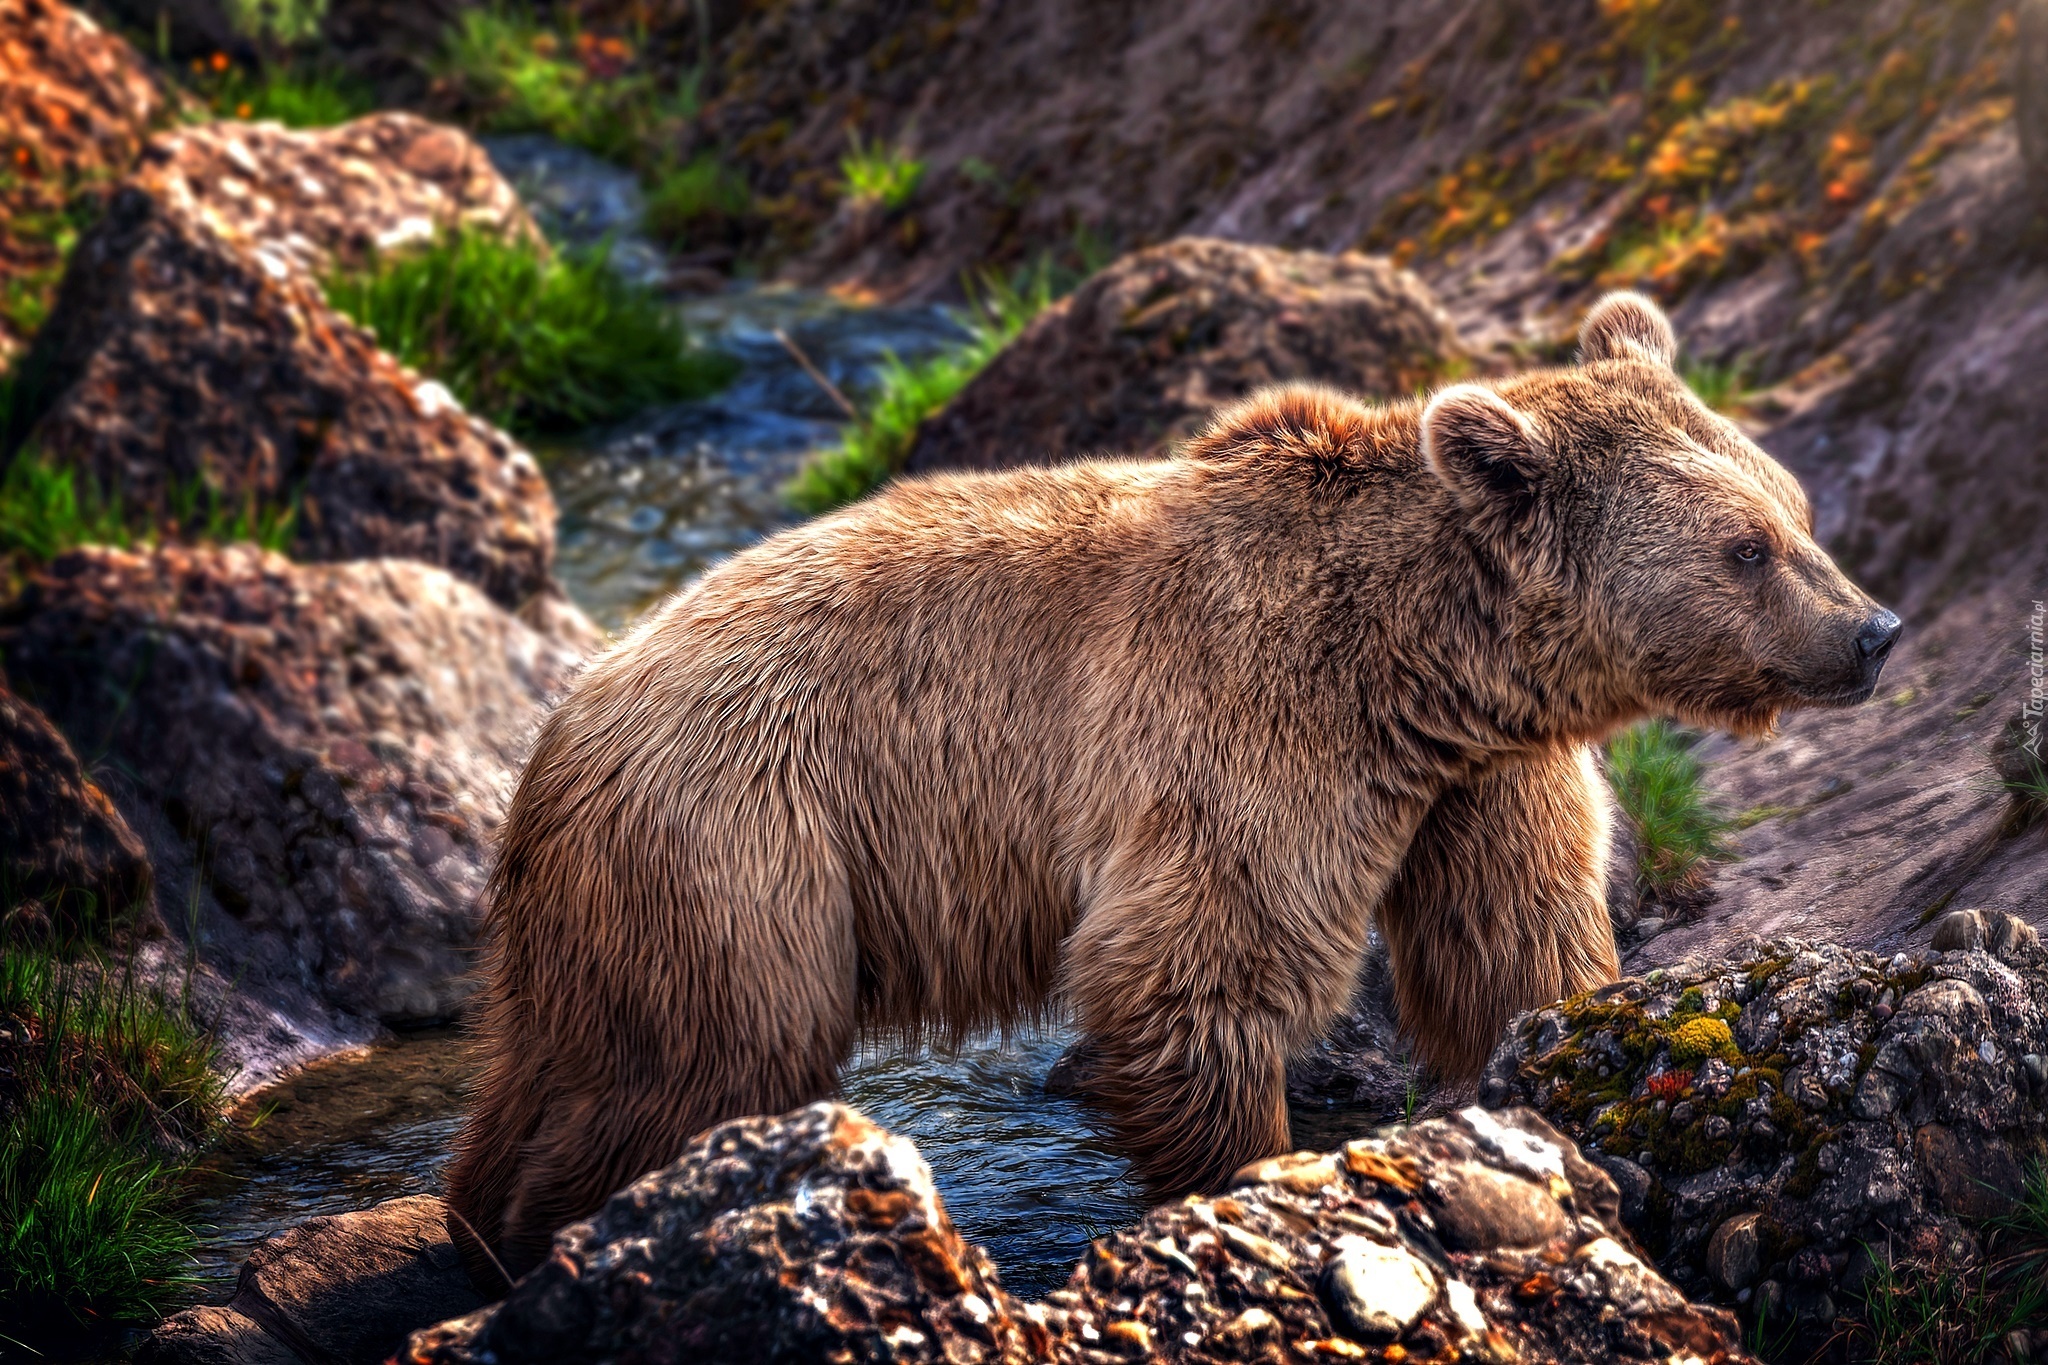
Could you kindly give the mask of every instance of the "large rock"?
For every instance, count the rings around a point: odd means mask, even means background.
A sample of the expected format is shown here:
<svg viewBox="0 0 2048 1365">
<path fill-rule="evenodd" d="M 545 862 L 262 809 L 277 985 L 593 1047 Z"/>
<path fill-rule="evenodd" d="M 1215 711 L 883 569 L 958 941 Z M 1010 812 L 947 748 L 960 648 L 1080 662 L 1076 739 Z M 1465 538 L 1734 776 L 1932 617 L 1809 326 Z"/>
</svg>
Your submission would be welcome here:
<svg viewBox="0 0 2048 1365">
<path fill-rule="evenodd" d="M 81 767 L 70 745 L 45 716 L 10 691 L 4 676 L 0 674 L 0 927 L 56 932 L 65 937 L 102 930 L 116 920 L 139 910 L 148 926 L 159 927 L 151 899 L 152 875 L 145 849 L 106 796 Z"/>
<path fill-rule="evenodd" d="M 1351 253 L 1297 252 L 1203 238 L 1183 238 L 1122 257 L 1038 317 L 939 413 L 922 424 L 905 463 L 910 472 L 1051 462 L 1101 453 L 1156 454 L 1198 430 L 1216 408 L 1271 382 L 1313 379 L 1372 396 L 1404 396 L 1462 363 L 1465 352 L 1427 285 L 1384 260 Z"/>
<path fill-rule="evenodd" d="M 427 565 L 393 560 L 302 566 L 246 545 L 133 553 L 96 547 L 67 554 L 32 576 L 20 597 L 0 611 L 0 645 L 15 681 L 83 750 L 106 756 L 108 793 L 150 850 L 166 920 L 197 937 L 202 958 L 259 990 L 268 985 L 355 1016 L 398 1022 L 444 1017 L 463 1002 L 492 832 L 508 798 L 513 773 L 546 702 L 564 687 L 596 637 L 571 607 L 552 603 L 545 633 L 504 612 L 471 586 Z"/>
<path fill-rule="evenodd" d="M 161 1324 L 136 1354 L 137 1365 L 263 1365 L 318 1361 L 333 1365 L 372 1365 L 389 1357 L 413 1330 L 473 1309 L 480 1304 L 445 1229 L 446 1205 L 433 1195 L 394 1199 L 360 1212 L 314 1218 L 257 1246 L 241 1269 L 235 1293 L 226 1305 L 183 1310 Z"/>
<path fill-rule="evenodd" d="M 129 170 L 151 126 L 168 111 L 163 90 L 134 48 L 78 11 L 53 0 L 0 0 L 0 201 L 0 286 L 15 295 L 0 312 L 0 369 L 21 346 L 34 314 L 22 315 L 22 299 L 40 296 L 54 284 L 62 262 L 62 229 L 76 199 Z"/>
<path fill-rule="evenodd" d="M 480 148 L 459 133 L 403 114 L 385 114 L 321 132 L 289 132 L 271 125 L 213 124 L 159 136 L 75 252 L 52 315 L 21 364 L 14 433 L 47 456 L 80 466 L 132 516 L 147 516 L 162 533 L 189 539 L 214 534 L 221 519 L 274 524 L 295 507 L 287 538 L 295 557 L 325 561 L 399 555 L 441 565 L 513 607 L 547 587 L 554 553 L 554 505 L 538 466 L 526 451 L 381 352 L 371 336 L 328 307 L 315 277 L 322 265 L 468 221 L 525 234 L 533 227 Z"/>
<path fill-rule="evenodd" d="M 595 1217 L 558 1232 L 552 1256 L 491 1309 L 418 1334 L 402 1358 L 416 1365 L 664 1360 L 762 1365 L 778 1362 L 1015 1362 L 1043 1358 L 1049 1339 L 1044 1327 L 1005 1294 L 985 1253 L 958 1237 L 915 1147 L 839 1104 L 818 1104 L 781 1118 L 744 1119 L 709 1130 L 676 1163 L 619 1191 Z"/>
<path fill-rule="evenodd" d="M 1041 1304 L 1016 1304 L 981 1251 L 957 1238 L 915 1149 L 840 1105 L 820 1104 L 777 1119 L 744 1119 L 710 1131 L 680 1161 L 616 1194 L 599 1216 L 558 1233 L 553 1256 L 497 1306 L 418 1334 L 399 1358 L 415 1365 L 511 1365 L 515 1362 L 774 1361 L 1269 1361 L 1431 1358 L 1540 1362 L 1643 1357 L 1743 1361 L 1732 1316 L 1692 1305 L 1639 1257 L 1617 1222 L 1615 1186 L 1536 1116 L 1468 1111 L 1324 1155 L 1301 1153 L 1246 1168 L 1226 1195 L 1163 1205 L 1135 1228 L 1098 1241 L 1066 1285 Z"/>
<path fill-rule="evenodd" d="M 1692 1304 L 1642 1258 L 1618 1220 L 1616 1187 L 1541 1119 L 1525 1111 L 1496 1116 L 1470 1108 L 1324 1154 L 1300 1153 L 1248 1166 L 1220 1198 L 1193 1198 L 1154 1210 L 1137 1228 L 1097 1241 L 1066 1287 L 1048 1297 L 1045 1317 L 1065 1359 L 1101 1359 L 1096 1353 L 1189 1361 L 1284 1361 L 1368 1358 L 1364 1348 L 1382 1348 L 1381 1358 L 1543 1362 L 1632 1358 L 1745 1361 L 1732 1316 Z"/>
<path fill-rule="evenodd" d="M 2011 1207 L 2028 1165 L 2048 1154 L 2048 956 L 2020 925 L 2000 936 L 2004 958 L 1979 949 L 1885 956 L 1796 940 L 1756 943 L 1731 960 L 1684 962 L 1523 1017 L 1491 1061 L 1481 1087 L 1484 1102 L 1538 1107 L 1617 1178 L 1629 1222 L 1673 1280 L 1693 1294 L 1797 1319 L 1815 1339 L 1828 1335 L 1881 1254 L 1924 1266 L 1965 1266 L 1978 1255 L 1977 1225 Z M 1983 934 L 1982 918 L 1965 915 L 1952 938 Z"/>
</svg>

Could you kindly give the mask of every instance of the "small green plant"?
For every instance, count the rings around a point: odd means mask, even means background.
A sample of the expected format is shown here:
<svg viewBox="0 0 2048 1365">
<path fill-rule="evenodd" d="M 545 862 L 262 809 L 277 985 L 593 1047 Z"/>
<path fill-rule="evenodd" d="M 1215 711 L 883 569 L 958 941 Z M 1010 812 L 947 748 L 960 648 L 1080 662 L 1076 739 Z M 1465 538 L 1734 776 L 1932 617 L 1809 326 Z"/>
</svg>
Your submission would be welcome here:
<svg viewBox="0 0 2048 1365">
<path fill-rule="evenodd" d="M 562 430 L 625 417 L 653 404 L 704 396 L 719 387 L 733 372 L 729 358 L 692 347 L 677 315 L 651 291 L 629 284 L 609 268 L 603 251 L 581 255 L 553 254 L 534 244 L 469 230 L 330 276 L 326 293 L 335 307 L 374 331 L 385 350 L 444 383 L 470 409 L 519 433 Z"/>
<path fill-rule="evenodd" d="M 644 223 L 656 237 L 676 246 L 683 246 L 747 212 L 752 198 L 745 178 L 720 158 L 707 152 L 658 176 L 645 196 Z"/>
<path fill-rule="evenodd" d="M 2014 1358 L 2008 1354 L 2010 1334 L 2048 1321 L 2048 1175 L 2036 1165 L 2025 1194 L 2012 1213 L 1989 1224 L 1986 1253 L 1973 1265 L 1908 1259 L 1894 1263 L 1880 1256 L 1863 1292 L 1864 1320 L 1849 1332 L 1856 1358 L 1877 1365 L 1985 1365 Z"/>
<path fill-rule="evenodd" d="M 324 70 L 277 63 L 255 71 L 236 64 L 196 73 L 191 85 L 206 106 L 195 117 L 229 118 L 248 121 L 275 120 L 291 128 L 329 127 L 370 113 L 377 106 L 372 93 L 344 76 Z"/>
<path fill-rule="evenodd" d="M 1619 806 L 1632 825 L 1636 836 L 1638 882 L 1648 898 L 1680 899 L 1703 888 L 1712 862 L 1727 855 L 1727 820 L 1714 808 L 1706 793 L 1702 767 L 1692 751 L 1693 737 L 1667 721 L 1654 720 L 1635 727 L 1612 739 L 1607 746 L 1607 772 Z"/>
<path fill-rule="evenodd" d="M 645 172 L 663 163 L 682 128 L 694 116 L 699 103 L 694 76 L 668 86 L 652 72 L 638 67 L 636 50 L 622 39 L 578 31 L 558 31 L 526 11 L 511 6 L 465 9 L 434 67 L 439 80 L 471 111 L 471 121 L 483 132 L 542 132 Z"/>
<path fill-rule="evenodd" d="M 1725 363 L 1682 358 L 1678 367 L 1680 375 L 1703 403 L 1719 412 L 1734 412 L 1741 408 L 1744 396 L 1749 391 L 1750 363 L 1746 356 L 1739 356 Z"/>
<path fill-rule="evenodd" d="M 979 288 L 970 290 L 969 307 L 958 316 L 969 335 L 962 344 L 912 365 L 886 356 L 874 392 L 855 419 L 844 428 L 839 444 L 817 453 L 782 491 L 791 508 L 814 516 L 860 499 L 898 471 L 921 422 L 948 402 L 1054 298 L 1054 273 L 1044 259 L 1015 281 L 985 275 Z"/>
<path fill-rule="evenodd" d="M 104 491 L 85 469 L 60 462 L 30 447 L 20 450 L 0 477 L 0 557 L 18 557 L 38 564 L 83 544 L 126 546 L 172 540 L 210 542 L 250 541 L 280 553 L 289 547 L 296 528 L 297 505 L 271 506 L 255 500 L 230 501 L 201 479 L 177 482 L 168 489 L 164 507 L 126 512 L 118 496 Z"/>
<path fill-rule="evenodd" d="M 917 192 L 926 169 L 922 161 L 912 157 L 900 146 L 864 142 L 857 131 L 849 135 L 850 148 L 840 162 L 846 198 L 857 205 L 878 205 L 886 212 L 893 213 L 907 205 Z"/>
<path fill-rule="evenodd" d="M 85 543 L 128 546 L 133 538 L 116 499 L 102 495 L 96 483 L 75 467 L 61 464 L 30 448 L 19 451 L 0 477 L 0 555 L 18 555 L 39 563 Z"/>
<path fill-rule="evenodd" d="M 263 46 L 274 48 L 287 48 L 309 42 L 319 36 L 328 8 L 328 0 L 226 0 L 226 11 L 231 26 L 243 36 Z"/>
<path fill-rule="evenodd" d="M 2016 745 L 2002 767 L 2000 781 L 2012 805 L 2011 823 L 2019 830 L 2024 830 L 2048 821 L 2048 765 L 2022 746 Z"/>
<path fill-rule="evenodd" d="M 1671 1060 L 1681 1066 L 1692 1066 L 1711 1057 L 1721 1057 L 1726 1060 L 1738 1055 L 1728 1023 L 1716 1018 L 1702 1017 L 1690 1020 L 1673 1031 L 1669 1044 Z"/>
<path fill-rule="evenodd" d="M 0 1317 L 7 1339 L 32 1351 L 67 1345 L 119 1323 L 144 1321 L 162 1312 L 190 1278 L 185 1268 L 197 1238 L 180 1217 L 193 1158 L 221 1132 L 224 1096 L 209 1031 L 192 1018 L 187 1001 L 171 999 L 91 954 L 68 961 L 51 948 L 9 942 L 0 948 L 0 1058 L 9 1082 L 0 1095 Z"/>
</svg>

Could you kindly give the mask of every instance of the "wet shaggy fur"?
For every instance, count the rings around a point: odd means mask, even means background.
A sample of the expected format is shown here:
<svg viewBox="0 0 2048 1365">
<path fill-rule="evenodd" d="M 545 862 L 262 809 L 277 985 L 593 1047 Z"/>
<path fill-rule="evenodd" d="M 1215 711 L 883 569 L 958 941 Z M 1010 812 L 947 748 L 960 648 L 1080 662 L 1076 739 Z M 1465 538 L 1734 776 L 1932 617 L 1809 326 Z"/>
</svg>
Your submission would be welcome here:
<svg viewBox="0 0 2048 1365">
<path fill-rule="evenodd" d="M 1651 304 L 1608 300 L 1586 323 L 1582 364 L 1381 408 L 1313 387 L 1273 390 L 1228 411 L 1179 458 L 917 479 L 732 557 L 588 670 L 542 731 L 507 822 L 491 900 L 492 967 L 480 1033 L 488 1065 L 450 1177 L 451 1229 L 482 1281 L 493 1277 L 469 1229 L 516 1275 L 543 1257 L 551 1233 L 718 1121 L 825 1097 L 860 1032 L 960 1035 L 1066 1005 L 1102 1061 L 1089 1087 L 1142 1172 L 1163 1188 L 1201 1188 L 1288 1142 L 1283 1066 L 1345 1006 L 1375 915 L 1392 951 L 1403 1022 L 1435 1065 L 1473 1073 L 1512 1012 L 1612 978 L 1617 966 L 1603 900 L 1606 804 L 1586 746 L 1649 712 L 1761 732 L 1782 707 L 1868 695 L 1853 639 L 1873 608 L 1814 544 L 1798 486 L 1673 375 L 1669 326 Z"/>
</svg>

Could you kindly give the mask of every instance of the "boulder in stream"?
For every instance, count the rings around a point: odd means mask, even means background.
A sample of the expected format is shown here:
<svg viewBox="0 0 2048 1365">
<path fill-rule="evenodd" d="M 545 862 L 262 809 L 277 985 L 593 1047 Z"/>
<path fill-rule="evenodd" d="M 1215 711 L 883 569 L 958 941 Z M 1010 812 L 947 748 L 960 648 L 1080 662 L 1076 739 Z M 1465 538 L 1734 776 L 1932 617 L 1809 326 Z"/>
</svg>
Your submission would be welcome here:
<svg viewBox="0 0 2048 1365">
<path fill-rule="evenodd" d="M 397 559 L 306 565 L 245 546 L 163 548 L 146 554 L 94 547 L 68 553 L 32 575 L 20 596 L 0 610 L 0 642 L 14 683 L 83 750 L 105 756 L 107 794 L 150 851 L 163 917 L 195 941 L 201 960 L 289 1015 L 322 1009 L 389 1023 L 444 1018 L 464 1001 L 490 840 L 534 726 L 596 642 L 595 633 L 567 603 L 547 601 L 525 621 L 502 610 L 472 586 L 432 566 Z M 229 1061 L 253 1068 L 239 1083 L 254 1083 L 266 1063 L 236 1049 L 268 1047 L 262 1038 L 228 1038 Z"/>
<path fill-rule="evenodd" d="M 180 540 L 268 532 L 300 559 L 333 560 L 402 556 L 440 565 L 513 607 L 548 588 L 554 552 L 554 503 L 534 458 L 500 431 L 465 412 L 439 383 L 423 381 L 379 350 L 373 337 L 328 307 L 316 276 L 327 265 L 467 223 L 529 236 L 537 231 L 483 151 L 460 132 L 404 114 L 383 114 L 319 132 L 291 132 L 273 125 L 214 123 L 157 136 L 74 253 L 51 316 L 22 362 L 10 442 L 86 471 L 101 490 L 117 490 L 123 511 Z"/>
<path fill-rule="evenodd" d="M 187 1309 L 163 1322 L 134 1357 L 138 1365 L 372 1365 L 389 1357 L 416 1327 L 474 1309 L 480 1302 L 445 1231 L 446 1207 L 439 1198 L 422 1195 L 390 1200 L 361 1212 L 314 1218 L 257 1246 L 241 1270 L 234 1295 L 226 1304 Z"/>
<path fill-rule="evenodd" d="M 941 411 L 923 423 L 905 460 L 908 472 L 998 468 L 1103 454 L 1156 455 L 1196 432 L 1219 407 L 1275 382 L 1311 379 L 1373 397 L 1401 397 L 1468 362 L 1445 311 L 1422 280 L 1383 259 L 1348 252 L 1331 255 L 1190 236 L 1120 257 L 1066 298 L 1046 309 Z"/>
<path fill-rule="evenodd" d="M 619 1192 L 596 1217 L 559 1232 L 551 1258 L 516 1285 L 503 1303 L 419 1333 L 397 1359 L 413 1365 L 502 1365 L 541 1360 L 569 1365 L 655 1360 L 768 1362 L 1251 1361 L 1443 1357 L 1540 1363 L 1633 1356 L 1745 1361 L 1730 1314 L 1692 1305 L 1641 1258 L 1618 1221 L 1615 1185 L 1534 1114 L 1467 1111 L 1324 1154 L 1300 1153 L 1247 1167 L 1226 1194 L 1163 1205 L 1134 1228 L 1099 1240 L 1068 1282 L 1042 1303 L 1022 1304 L 1005 1293 L 987 1256 L 957 1235 L 914 1148 L 841 1105 L 819 1104 L 779 1118 L 747 1118 L 710 1130 L 678 1161 Z"/>
</svg>

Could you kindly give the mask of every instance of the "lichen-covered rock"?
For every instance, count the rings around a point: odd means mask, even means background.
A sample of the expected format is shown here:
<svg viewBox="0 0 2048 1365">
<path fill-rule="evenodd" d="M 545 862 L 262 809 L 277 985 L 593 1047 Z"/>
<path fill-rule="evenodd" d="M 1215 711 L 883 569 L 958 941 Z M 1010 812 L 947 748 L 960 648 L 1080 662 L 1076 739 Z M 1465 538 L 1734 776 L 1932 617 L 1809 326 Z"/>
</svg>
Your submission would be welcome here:
<svg viewBox="0 0 2048 1365">
<path fill-rule="evenodd" d="M 1978 949 L 1888 956 L 1790 939 L 1756 943 L 1728 960 L 1689 960 L 1522 1017 L 1490 1063 L 1480 1089 L 1484 1103 L 1533 1105 L 1584 1146 L 1627 1193 L 1623 1215 L 1668 1274 L 1692 1295 L 1792 1314 L 1816 1335 L 1829 1331 L 1881 1254 L 1952 1264 L 1977 1255 L 1975 1225 L 2010 1208 L 2030 1162 L 2048 1154 L 2048 957 L 2027 933 L 2005 932 L 2003 957 Z"/>
<path fill-rule="evenodd" d="M 1044 1328 L 1005 1294 L 985 1253 L 959 1238 L 914 1147 L 839 1104 L 817 1104 L 780 1118 L 743 1119 L 709 1130 L 677 1162 L 624 1188 L 594 1217 L 557 1233 L 553 1255 L 495 1307 L 417 1334 L 397 1359 L 417 1365 L 672 1361 L 769 1365 L 774 1362 L 1015 1362 L 1044 1358 L 1051 1342 Z"/>
<path fill-rule="evenodd" d="M 1745 1359 L 1731 1315 L 1692 1304 L 1639 1256 L 1619 1222 L 1613 1183 L 1538 1117 L 1523 1110 L 1498 1116 L 1476 1108 L 1419 1123 L 1327 1154 L 1301 1153 L 1248 1166 L 1219 1198 L 1195 1197 L 1156 1209 L 1136 1228 L 1099 1241 L 1066 1285 L 1043 1306 L 1059 1359 L 1090 1362 L 1134 1358 L 1197 1362 L 1437 1359 L 1540 1362 L 1621 1359 L 1736 1361 Z"/>
<path fill-rule="evenodd" d="M 233 1298 L 225 1306 L 188 1309 L 163 1322 L 138 1351 L 136 1365 L 207 1365 L 214 1361 L 318 1360 L 346 1365 L 374 1365 L 402 1345 L 409 1331 L 477 1307 L 480 1301 L 447 1234 L 445 1204 L 437 1197 L 421 1195 L 390 1200 L 362 1211 L 315 1218 L 267 1240 L 252 1251 L 241 1270 Z"/>
<path fill-rule="evenodd" d="M 1227 1194 L 1161 1206 L 1135 1228 L 1098 1241 L 1067 1283 L 1041 1304 L 1019 1305 L 1002 1290 L 984 1253 L 957 1237 L 915 1149 L 840 1105 L 820 1104 L 777 1119 L 743 1119 L 706 1133 L 679 1162 L 624 1189 L 594 1218 L 558 1233 L 552 1259 L 521 1281 L 503 1304 L 417 1334 L 397 1359 L 410 1365 L 495 1365 L 685 1360 L 711 1362 L 1057 1361 L 1062 1363 L 1449 1359 L 1542 1362 L 1618 1359 L 1744 1361 L 1728 1313 L 1692 1305 L 1637 1254 L 1617 1219 L 1614 1185 L 1534 1114 L 1470 1110 L 1325 1154 L 1294 1153 L 1240 1171 Z"/>
<path fill-rule="evenodd" d="M 459 132 L 393 113 L 319 132 L 297 133 L 266 125 L 213 124 L 158 136 L 75 251 L 51 316 L 22 362 L 11 438 L 85 470 L 133 516 L 147 516 L 160 534 L 186 539 L 218 534 L 219 523 L 285 526 L 294 556 L 319 561 L 400 556 L 440 565 L 513 607 L 548 587 L 554 551 L 554 502 L 531 454 L 380 351 L 371 336 L 328 307 L 314 272 L 322 263 L 475 219 L 513 233 L 534 229 L 482 151 Z"/>
<path fill-rule="evenodd" d="M 96 547 L 69 553 L 33 575 L 20 596 L 0 611 L 0 642 L 13 682 L 83 750 L 106 755 L 106 791 L 150 851 L 165 919 L 182 932 L 195 913 L 201 957 L 253 986 L 273 982 L 358 1016 L 401 1022 L 445 1016 L 463 1000 L 491 834 L 509 796 L 511 776 L 547 700 L 564 688 L 595 637 L 570 608 L 558 607 L 552 634 L 535 630 L 444 571 L 402 560 L 303 566 L 246 545 L 134 553 Z"/>
<path fill-rule="evenodd" d="M 152 878 L 146 851 L 111 802 L 81 767 L 69 743 L 41 713 L 10 691 L 5 676 L 0 674 L 0 929 L 9 932 L 56 932 L 65 937 L 106 928 L 116 919 L 140 911 L 145 927 L 161 929 L 151 898 Z"/>
<path fill-rule="evenodd" d="M 149 128 L 169 107 L 161 87 L 133 47 L 77 10 L 53 0 L 0 0 L 0 282 L 11 296 L 0 310 L 0 369 L 20 347 L 39 309 L 23 305 L 52 287 L 62 263 L 61 238 L 76 197 L 93 193 L 126 171 L 138 155 Z"/>
<path fill-rule="evenodd" d="M 911 472 L 1043 463 L 1102 453 L 1154 455 L 1196 431 L 1216 409 L 1268 383 L 1311 379 L 1372 396 L 1403 396 L 1444 373 L 1465 355 L 1446 316 L 1422 281 L 1386 261 L 1354 253 L 1298 252 L 1204 238 L 1183 238 L 1122 257 L 1038 317 L 939 413 L 922 424 L 905 463 Z"/>
</svg>

